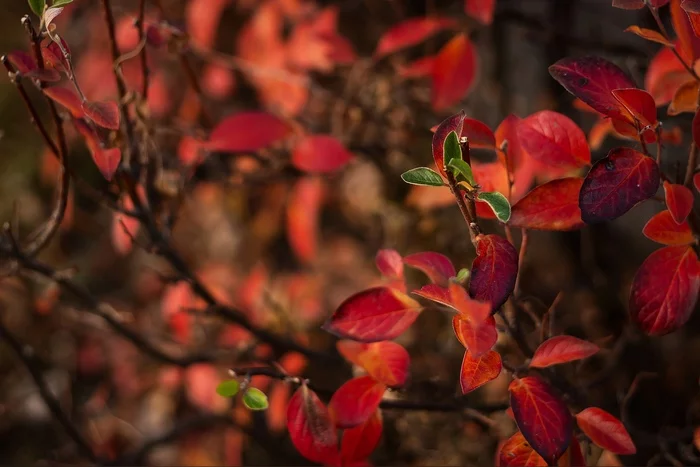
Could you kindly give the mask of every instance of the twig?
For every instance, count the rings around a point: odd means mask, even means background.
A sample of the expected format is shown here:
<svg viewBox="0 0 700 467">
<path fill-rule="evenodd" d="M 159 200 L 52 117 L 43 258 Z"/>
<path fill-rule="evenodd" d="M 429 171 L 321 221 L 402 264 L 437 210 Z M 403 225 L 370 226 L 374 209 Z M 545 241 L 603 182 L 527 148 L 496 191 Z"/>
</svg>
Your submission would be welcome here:
<svg viewBox="0 0 700 467">
<path fill-rule="evenodd" d="M 141 52 L 142 84 L 142 98 L 144 102 L 148 100 L 148 96 L 150 83 L 150 71 L 148 66 L 147 53 L 145 45 L 146 41 L 145 18 L 146 0 L 140 0 L 139 3 L 138 26 L 139 42 L 143 42 L 144 46 Z"/>
<path fill-rule="evenodd" d="M 53 416 L 60 424 L 79 449 L 80 453 L 94 463 L 98 463 L 98 458 L 91 449 L 89 444 L 62 408 L 59 402 L 52 393 L 40 369 L 39 363 L 36 359 L 33 349 L 21 343 L 10 331 L 0 319 L 0 337 L 6 341 L 23 364 L 32 377 L 41 397 L 51 412 Z"/>
<path fill-rule="evenodd" d="M 211 128 L 213 125 L 213 121 L 206 108 L 204 96 L 197 76 L 186 54 L 186 51 L 181 51 L 179 59 L 181 65 L 190 85 L 195 92 L 200 102 L 201 108 L 200 113 L 206 127 Z"/>
</svg>

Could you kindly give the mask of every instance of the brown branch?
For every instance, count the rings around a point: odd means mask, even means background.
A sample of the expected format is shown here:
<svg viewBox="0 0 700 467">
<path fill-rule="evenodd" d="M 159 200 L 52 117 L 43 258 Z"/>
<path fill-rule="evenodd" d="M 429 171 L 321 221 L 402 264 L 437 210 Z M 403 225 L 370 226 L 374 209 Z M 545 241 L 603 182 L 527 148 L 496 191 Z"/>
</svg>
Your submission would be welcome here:
<svg viewBox="0 0 700 467">
<path fill-rule="evenodd" d="M 42 399 L 49 409 L 53 417 L 62 427 L 75 444 L 83 457 L 88 458 L 91 462 L 98 463 L 98 459 L 87 441 L 81 434 L 78 429 L 63 409 L 57 399 L 52 393 L 41 371 L 39 362 L 37 360 L 32 348 L 21 343 L 17 337 L 6 327 L 4 323 L 0 319 L 0 337 L 9 345 L 31 376 L 37 388 Z"/>
<path fill-rule="evenodd" d="M 147 49 L 145 45 L 146 41 L 145 18 L 146 0 L 139 0 L 139 10 L 137 22 L 139 42 L 144 42 L 144 46 L 141 52 L 140 59 L 141 57 L 142 78 L 143 82 L 141 95 L 144 102 L 147 102 L 149 91 L 150 71 L 148 65 Z"/>
</svg>

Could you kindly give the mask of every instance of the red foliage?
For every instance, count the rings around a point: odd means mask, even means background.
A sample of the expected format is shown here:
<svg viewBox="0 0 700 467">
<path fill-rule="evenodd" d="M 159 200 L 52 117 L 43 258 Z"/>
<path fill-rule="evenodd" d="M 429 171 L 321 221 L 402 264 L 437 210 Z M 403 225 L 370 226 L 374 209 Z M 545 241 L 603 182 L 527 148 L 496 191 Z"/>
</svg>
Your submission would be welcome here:
<svg viewBox="0 0 700 467">
<path fill-rule="evenodd" d="M 338 454 L 336 428 L 327 408 L 314 392 L 305 385 L 301 385 L 289 401 L 287 412 L 287 426 L 291 440 L 299 453 L 312 462 L 332 464 L 337 460 Z"/>
<path fill-rule="evenodd" d="M 463 394 L 466 394 L 480 387 L 498 377 L 502 368 L 501 355 L 495 351 L 489 351 L 477 357 L 472 354 L 469 350 L 465 350 L 460 373 L 460 386 Z"/>
<path fill-rule="evenodd" d="M 399 387 L 404 385 L 407 380 L 410 362 L 409 353 L 400 345 L 390 341 L 384 341 L 368 344 L 361 343 L 348 340 L 341 340 L 336 343 L 339 353 L 347 360 L 361 367 L 372 377 L 377 381 L 391 387 Z"/>
<path fill-rule="evenodd" d="M 413 18 L 405 20 L 386 31 L 379 40 L 374 56 L 378 58 L 388 55 L 402 49 L 419 43 L 440 31 L 456 27 L 457 23 L 454 19 L 433 17 L 428 17 L 424 18 Z"/>
<path fill-rule="evenodd" d="M 351 379 L 341 386 L 333 395 L 329 403 L 329 410 L 334 421 L 337 427 L 345 429 L 356 427 L 366 422 L 377 409 L 386 389 L 386 385 L 376 381 L 372 376 L 364 376 Z"/>
<path fill-rule="evenodd" d="M 497 235 L 485 235 L 477 238 L 477 255 L 472 265 L 469 292 L 474 299 L 490 302 L 493 313 L 503 305 L 513 291 L 518 271 L 518 254 L 514 247 L 504 238 Z"/>
<path fill-rule="evenodd" d="M 575 230 L 584 226 L 581 216 L 581 211 L 579 207 L 579 195 L 584 179 L 572 177 L 550 181 L 535 188 L 513 206 L 509 226 L 539 230 Z"/>
<path fill-rule="evenodd" d="M 666 245 L 687 245 L 693 243 L 695 240 L 693 233 L 687 221 L 678 224 L 673 217 L 670 211 L 665 210 L 652 217 L 643 228 L 642 233 L 651 240 Z"/>
<path fill-rule="evenodd" d="M 535 368 L 544 368 L 549 366 L 573 361 L 586 358 L 598 352 L 599 348 L 595 344 L 570 336 L 563 335 L 553 337 L 540 344 L 533 356 L 529 366 Z"/>
<path fill-rule="evenodd" d="M 615 417 L 601 409 L 596 407 L 590 407 L 576 414 L 576 421 L 579 427 L 595 444 L 616 454 L 630 455 L 636 453 L 636 448 L 629 434 L 621 422 Z"/>
<path fill-rule="evenodd" d="M 469 92 L 473 85 L 478 71 L 478 58 L 470 39 L 464 34 L 459 34 L 449 41 L 437 54 L 432 70 L 432 96 L 431 100 L 433 108 L 437 113 L 447 109 L 458 102 Z"/>
<path fill-rule="evenodd" d="M 336 138 L 326 135 L 313 135 L 304 137 L 297 142 L 292 153 L 292 164 L 299 169 L 311 173 L 326 173 L 339 170 L 351 160 L 353 156 Z"/>
</svg>

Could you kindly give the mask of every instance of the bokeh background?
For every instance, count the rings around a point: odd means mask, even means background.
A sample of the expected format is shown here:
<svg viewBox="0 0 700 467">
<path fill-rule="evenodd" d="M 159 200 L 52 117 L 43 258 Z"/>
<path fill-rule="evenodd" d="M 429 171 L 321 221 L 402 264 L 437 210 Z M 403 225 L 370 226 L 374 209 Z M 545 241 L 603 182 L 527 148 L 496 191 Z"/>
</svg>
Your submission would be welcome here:
<svg viewBox="0 0 700 467">
<path fill-rule="evenodd" d="M 249 158 L 210 153 L 185 185 L 172 233 L 174 244 L 222 301 L 244 307 L 258 324 L 327 351 L 335 342 L 319 326 L 345 297 L 381 281 L 373 259 L 379 248 L 394 248 L 402 254 L 434 250 L 448 255 L 458 268 L 470 265 L 474 252 L 458 209 L 400 182 L 402 171 L 430 163 L 430 128 L 460 109 L 494 128 L 511 113 L 524 117 L 543 108 L 564 112 L 587 131 L 595 119 L 572 108 L 572 98 L 550 76 L 546 67 L 565 56 L 599 55 L 616 62 L 642 86 L 647 64 L 660 47 L 623 31 L 631 25 L 654 27 L 649 12 L 612 9 L 609 0 L 497 0 L 493 24 L 487 27 L 465 17 L 462 1 L 322 0 L 307 3 L 309 8 L 335 7 L 338 12 L 338 32 L 351 43 L 358 57 L 351 63 L 306 75 L 308 99 L 295 120 L 309 131 L 335 134 L 356 154 L 346 169 L 318 180 L 288 167 L 289 150 L 281 147 L 267 153 L 265 167 L 248 170 Z M 182 426 L 139 461 L 157 465 L 304 465 L 287 438 L 283 417 L 289 389 L 280 383 L 254 380 L 271 398 L 269 413 L 252 415 L 215 394 L 214 389 L 230 368 L 255 360 L 259 347 L 247 332 L 202 313 L 179 311 L 183 303 L 200 310 L 203 305 L 188 300 L 186 287 L 168 282 L 169 264 L 148 251 L 147 237 L 138 235 L 132 249 L 113 213 L 88 191 L 74 187 L 70 210 L 57 237 L 39 258 L 85 286 L 96 298 L 113 306 L 134 328 L 170 351 L 216 350 L 219 362 L 176 368 L 147 357 L 109 330 L 71 295 L 32 275 L 0 279 L 0 319 L 38 354 L 51 389 L 101 456 L 127 463 L 144 443 Z M 614 413 L 638 372 L 654 373 L 631 403 L 634 424 L 653 433 L 664 427 L 681 430 L 696 423 L 700 358 L 697 316 L 681 332 L 650 340 L 627 326 L 627 300 L 633 273 L 655 246 L 641 235 L 642 225 L 663 206 L 652 199 L 614 222 L 569 233 L 532 232 L 522 282 L 530 313 L 541 315 L 561 291 L 555 326 L 557 332 L 585 337 L 603 347 L 601 354 L 565 374 L 603 407 Z M 160 0 L 166 21 L 189 32 L 206 53 L 188 52 L 188 58 L 202 86 L 204 112 L 215 121 L 241 110 L 264 108 L 254 85 L 236 63 L 241 32 L 265 2 L 252 0 Z M 506 414 L 494 413 L 489 424 L 461 413 L 385 411 L 385 438 L 371 460 L 378 465 L 491 465 L 498 441 L 515 429 Z M 25 234 L 48 217 L 55 194 L 58 167 L 41 141 L 12 82 L 0 78 L 0 217 Z M 387 60 L 370 60 L 382 32 L 405 18 L 437 14 L 457 18 L 479 50 L 478 82 L 469 94 L 450 111 L 438 114 L 431 109 L 429 82 L 402 78 L 395 70 L 411 59 L 435 52 L 450 36 L 444 32 Z M 47 411 L 29 375 L 8 347 L 0 344 L 0 462 L 15 465 L 77 462 L 72 444 Z M 152 71 L 148 151 L 161 159 L 175 181 L 184 175 L 182 141 L 207 129 L 206 119 L 181 65 L 179 53 L 166 47 L 149 51 Z M 437 400 L 455 395 L 463 350 L 453 335 L 448 315 L 430 310 L 399 340 L 412 353 L 411 382 L 397 397 Z M 56 20 L 57 30 L 71 47 L 78 81 L 90 100 L 115 98 L 115 87 L 100 1 L 77 0 Z M 307 375 L 318 387 L 335 388 L 351 375 L 350 366 L 324 365 L 290 353 L 280 363 L 291 372 Z M 27 37 L 19 19 L 30 11 L 23 0 L 4 0 L 0 24 L 0 53 L 27 48 Z M 138 7 L 135 1 L 112 0 L 122 53 L 139 44 L 133 23 Z M 73 138 L 70 157 L 77 173 L 93 188 L 106 186 L 82 142 Z M 679 127 L 686 136 L 680 145 L 668 147 L 667 171 L 688 156 L 690 114 L 664 120 L 665 128 Z M 475 404 L 506 403 L 508 379 L 506 374 L 473 395 Z M 602 458 L 599 465 L 645 463 L 659 448 L 642 445 L 636 458 Z M 673 445 L 666 448 L 685 462 L 698 452 Z M 592 156 L 595 161 L 621 142 L 610 137 Z M 45 119 L 49 115 L 38 91 L 30 94 Z M 517 354 L 506 341 L 500 342 L 505 356 Z M 159 9 L 149 3 L 149 15 L 159 19 Z M 287 38 L 295 23 L 288 18 L 284 33 Z M 486 222 L 485 229 L 497 233 L 499 226 Z M 129 71 L 138 89 L 138 69 Z M 291 11 L 303 2 L 286 1 Z M 424 279 L 410 274 L 413 285 Z"/>
</svg>

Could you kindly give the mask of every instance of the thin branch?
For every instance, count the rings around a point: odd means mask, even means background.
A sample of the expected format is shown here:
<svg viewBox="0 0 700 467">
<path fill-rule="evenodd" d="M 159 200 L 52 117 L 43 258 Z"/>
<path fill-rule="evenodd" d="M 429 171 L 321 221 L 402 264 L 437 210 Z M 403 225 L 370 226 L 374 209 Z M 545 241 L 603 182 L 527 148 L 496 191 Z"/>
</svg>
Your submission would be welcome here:
<svg viewBox="0 0 700 467">
<path fill-rule="evenodd" d="M 185 51 L 181 51 L 179 59 L 180 63 L 184 71 L 190 85 L 195 92 L 200 102 L 201 108 L 200 113 L 206 127 L 211 128 L 213 125 L 213 120 L 206 109 L 204 96 L 197 76 L 187 56 Z"/>
<path fill-rule="evenodd" d="M 145 45 L 146 41 L 145 20 L 146 0 L 139 0 L 139 12 L 137 22 L 138 26 L 139 42 L 143 42 L 144 46 L 141 52 L 141 58 L 142 78 L 143 82 L 141 95 L 144 102 L 148 100 L 150 81 L 147 52 Z"/>
<path fill-rule="evenodd" d="M 94 463 L 98 463 L 98 459 L 87 441 L 81 434 L 78 429 L 63 409 L 58 401 L 49 388 L 47 383 L 41 371 L 40 366 L 31 347 L 22 344 L 16 336 L 0 321 L 0 337 L 6 341 L 23 364 L 32 377 L 41 397 L 51 412 L 53 416 L 60 424 L 78 448 L 82 456 L 87 458 Z"/>
</svg>

